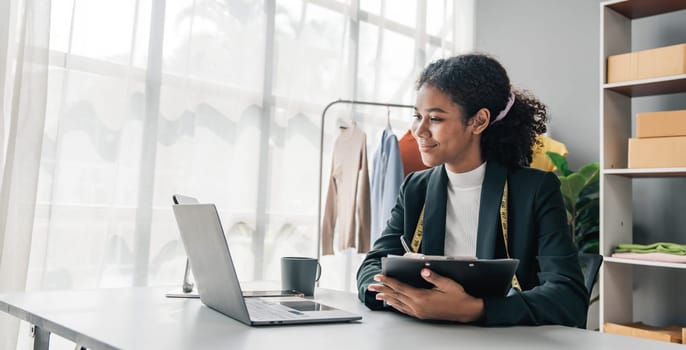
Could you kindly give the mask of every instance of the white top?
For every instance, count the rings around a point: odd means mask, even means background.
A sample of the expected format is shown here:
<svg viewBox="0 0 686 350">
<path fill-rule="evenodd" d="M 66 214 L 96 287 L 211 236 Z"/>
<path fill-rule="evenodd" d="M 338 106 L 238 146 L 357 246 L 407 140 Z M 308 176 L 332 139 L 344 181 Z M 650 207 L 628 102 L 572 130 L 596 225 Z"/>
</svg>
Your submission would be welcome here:
<svg viewBox="0 0 686 350">
<path fill-rule="evenodd" d="M 446 169 L 449 180 L 446 213 L 446 225 L 444 252 L 445 255 L 454 256 L 476 256 L 476 251 L 477 231 L 479 214 L 481 190 L 485 174 L 486 164 L 485 162 L 473 170 L 463 173 L 454 173 Z"/>
</svg>

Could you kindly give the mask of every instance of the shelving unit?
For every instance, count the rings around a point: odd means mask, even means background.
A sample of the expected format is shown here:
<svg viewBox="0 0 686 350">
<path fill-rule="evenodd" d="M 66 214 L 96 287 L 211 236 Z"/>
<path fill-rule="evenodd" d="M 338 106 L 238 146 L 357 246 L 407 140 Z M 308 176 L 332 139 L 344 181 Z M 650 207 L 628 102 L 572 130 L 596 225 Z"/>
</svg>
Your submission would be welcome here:
<svg viewBox="0 0 686 350">
<path fill-rule="evenodd" d="M 629 83 L 624 82 L 605 84 L 603 88 L 631 97 L 637 97 L 661 94 L 666 94 L 686 91 L 686 74 L 673 76 L 633 81 Z"/>
<path fill-rule="evenodd" d="M 603 175 L 614 175 L 627 177 L 634 178 L 649 178 L 672 177 L 686 177 L 686 168 L 678 168 L 644 168 L 622 169 L 603 169 Z"/>
<path fill-rule="evenodd" d="M 600 200 L 600 253 L 605 257 L 600 276 L 600 301 L 599 324 L 601 329 L 605 322 L 624 323 L 642 321 L 634 319 L 635 291 L 642 281 L 634 279 L 635 270 L 646 269 L 666 269 L 686 274 L 686 264 L 657 262 L 615 258 L 610 257 L 614 249 L 620 243 L 634 242 L 633 221 L 633 180 L 639 178 L 686 178 L 686 168 L 668 168 L 628 169 L 628 139 L 632 137 L 632 99 L 636 97 L 649 96 L 686 92 L 686 74 L 652 79 L 606 84 L 607 56 L 632 52 L 632 21 L 639 18 L 661 15 L 686 9 L 686 0 L 623 0 L 602 3 L 600 13 L 600 149 L 601 177 Z M 679 300 L 672 300 L 665 303 L 679 303 Z"/>
<path fill-rule="evenodd" d="M 619 258 L 608 257 L 604 258 L 604 263 L 611 263 L 633 265 L 647 266 L 658 267 L 671 268 L 682 269 L 686 269 L 686 264 L 680 263 L 672 263 L 651 261 L 639 260 L 627 259 Z"/>
</svg>

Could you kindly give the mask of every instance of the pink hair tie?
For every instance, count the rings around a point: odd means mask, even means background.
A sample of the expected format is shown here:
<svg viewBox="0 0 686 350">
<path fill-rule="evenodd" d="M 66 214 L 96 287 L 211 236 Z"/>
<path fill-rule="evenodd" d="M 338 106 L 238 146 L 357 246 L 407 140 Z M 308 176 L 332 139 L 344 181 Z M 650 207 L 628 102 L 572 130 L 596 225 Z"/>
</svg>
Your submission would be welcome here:
<svg viewBox="0 0 686 350">
<path fill-rule="evenodd" d="M 504 118 L 510 110 L 514 103 L 515 99 L 515 95 L 513 91 L 511 91 L 509 96 L 508 101 L 504 109 L 496 116 L 494 120 L 490 123 L 491 125 L 496 123 Z"/>
</svg>

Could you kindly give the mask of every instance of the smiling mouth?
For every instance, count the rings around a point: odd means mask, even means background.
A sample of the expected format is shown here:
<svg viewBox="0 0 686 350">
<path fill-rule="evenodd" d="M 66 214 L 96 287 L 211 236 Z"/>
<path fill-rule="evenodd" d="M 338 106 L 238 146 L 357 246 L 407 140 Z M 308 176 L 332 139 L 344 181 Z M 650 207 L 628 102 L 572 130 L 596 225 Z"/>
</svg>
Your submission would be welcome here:
<svg viewBox="0 0 686 350">
<path fill-rule="evenodd" d="M 436 147 L 438 145 L 436 144 L 429 144 L 431 145 L 423 144 L 418 144 L 420 152 L 425 152 L 430 150 Z"/>
</svg>

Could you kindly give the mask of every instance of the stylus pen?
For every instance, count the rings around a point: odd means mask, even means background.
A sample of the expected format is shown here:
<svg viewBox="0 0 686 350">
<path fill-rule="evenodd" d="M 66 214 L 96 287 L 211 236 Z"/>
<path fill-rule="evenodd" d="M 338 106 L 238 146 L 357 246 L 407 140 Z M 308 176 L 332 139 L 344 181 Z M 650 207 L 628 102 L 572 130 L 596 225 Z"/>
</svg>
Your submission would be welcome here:
<svg viewBox="0 0 686 350">
<path fill-rule="evenodd" d="M 401 235 L 400 238 L 401 243 L 406 253 L 412 253 L 412 252 L 406 242 L 403 235 Z"/>
</svg>

